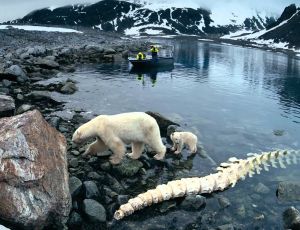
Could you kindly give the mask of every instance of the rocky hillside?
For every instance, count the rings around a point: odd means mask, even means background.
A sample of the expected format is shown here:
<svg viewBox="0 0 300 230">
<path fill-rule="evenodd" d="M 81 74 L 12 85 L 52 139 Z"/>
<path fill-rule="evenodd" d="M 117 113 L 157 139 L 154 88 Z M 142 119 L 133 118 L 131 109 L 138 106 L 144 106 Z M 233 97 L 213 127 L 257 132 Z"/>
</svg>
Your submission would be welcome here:
<svg viewBox="0 0 300 230">
<path fill-rule="evenodd" d="M 296 7 L 295 3 L 285 8 L 284 12 L 282 14 L 274 24 L 270 26 L 266 32 L 262 35 L 259 37 L 266 40 L 270 39 L 274 39 L 275 42 L 285 42 L 289 43 L 290 47 L 300 47 L 300 8 L 296 8 Z"/>
<path fill-rule="evenodd" d="M 275 22 L 271 23 L 264 29 L 262 29 L 256 32 L 252 33 L 248 31 L 244 31 L 223 36 L 222 38 L 237 40 L 245 40 L 262 45 L 263 46 L 268 46 L 272 48 L 295 49 L 300 49 L 300 8 L 297 8 L 295 4 L 293 4 L 287 7 L 286 7 L 281 15 Z"/>
<path fill-rule="evenodd" d="M 179 8 L 173 7 L 155 10 L 149 9 L 142 5 L 125 1 L 116 1 L 104 0 L 91 5 L 75 5 L 62 7 L 53 9 L 47 8 L 35 11 L 20 19 L 8 22 L 14 24 L 31 24 L 54 25 L 80 26 L 96 28 L 106 31 L 114 31 L 124 33 L 128 35 L 139 34 L 191 34 L 195 35 L 216 34 L 220 35 L 243 29 L 253 31 L 264 29 L 276 21 L 272 18 L 269 18 L 255 13 L 250 17 L 238 20 L 242 22 L 237 23 L 235 19 L 229 19 L 230 23 L 220 25 L 216 24 L 211 16 L 211 12 L 205 9 L 199 8 Z"/>
</svg>

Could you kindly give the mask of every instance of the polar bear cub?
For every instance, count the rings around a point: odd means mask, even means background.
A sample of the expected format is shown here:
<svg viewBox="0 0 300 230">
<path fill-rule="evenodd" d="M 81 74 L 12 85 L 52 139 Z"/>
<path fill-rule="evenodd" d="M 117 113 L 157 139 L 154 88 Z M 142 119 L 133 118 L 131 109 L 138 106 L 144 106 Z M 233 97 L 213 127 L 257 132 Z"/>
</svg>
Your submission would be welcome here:
<svg viewBox="0 0 300 230">
<path fill-rule="evenodd" d="M 163 144 L 161 138 L 159 127 L 155 119 L 146 113 L 140 112 L 131 112 L 129 113 L 124 113 L 113 115 L 101 115 L 96 117 L 78 128 L 73 135 L 72 141 L 77 144 L 81 144 L 91 138 L 96 138 L 96 141 L 89 145 L 84 154 L 95 155 L 108 149 L 112 150 L 113 154 L 110 158 L 110 162 L 113 164 L 119 164 L 125 154 L 126 149 L 125 144 L 132 144 L 132 152 L 128 154 L 132 159 L 138 159 L 141 155 L 144 149 L 144 145 L 147 144 L 157 153 L 154 157 L 155 159 L 160 160 L 164 158 L 166 152 L 166 148 Z"/>
<path fill-rule="evenodd" d="M 197 152 L 197 144 L 198 140 L 197 136 L 190 132 L 173 132 L 170 136 L 170 137 L 173 142 L 173 146 L 171 149 L 172 151 L 176 151 L 173 153 L 177 154 L 181 153 L 182 149 L 183 149 L 184 145 L 187 145 L 192 154 Z"/>
</svg>

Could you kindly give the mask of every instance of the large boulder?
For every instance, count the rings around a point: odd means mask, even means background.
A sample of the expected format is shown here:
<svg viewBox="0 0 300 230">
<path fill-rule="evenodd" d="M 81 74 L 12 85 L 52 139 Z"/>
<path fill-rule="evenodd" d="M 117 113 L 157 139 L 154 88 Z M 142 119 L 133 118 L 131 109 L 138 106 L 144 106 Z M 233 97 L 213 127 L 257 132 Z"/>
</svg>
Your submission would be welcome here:
<svg viewBox="0 0 300 230">
<path fill-rule="evenodd" d="M 0 117 L 4 117 L 13 116 L 15 111 L 15 105 L 14 100 L 13 98 L 9 96 L 3 95 L 0 94 Z"/>
<path fill-rule="evenodd" d="M 180 125 L 172 121 L 167 118 L 156 112 L 147 111 L 146 113 L 151 116 L 155 119 L 156 119 L 157 122 L 159 126 L 161 135 L 163 137 L 167 137 L 167 132 L 168 126 L 173 125 L 180 126 Z"/>
<path fill-rule="evenodd" d="M 66 154 L 66 140 L 64 136 L 46 122 L 39 111 L 35 110 L 13 117 L 0 119 L 0 219 L 9 223 L 17 228 L 28 229 L 42 229 L 47 226 L 61 228 L 67 221 L 71 206 L 71 199 L 68 181 L 69 181 Z"/>
</svg>

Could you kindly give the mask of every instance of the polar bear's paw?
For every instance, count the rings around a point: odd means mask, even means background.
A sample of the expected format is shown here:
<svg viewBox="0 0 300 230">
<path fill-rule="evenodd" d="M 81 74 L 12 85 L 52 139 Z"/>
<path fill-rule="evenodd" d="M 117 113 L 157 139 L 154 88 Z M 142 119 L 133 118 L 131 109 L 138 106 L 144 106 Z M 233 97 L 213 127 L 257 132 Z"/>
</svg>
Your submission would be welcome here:
<svg viewBox="0 0 300 230">
<path fill-rule="evenodd" d="M 120 158 L 117 156 L 112 155 L 110 158 L 110 163 L 114 165 L 120 164 L 122 159 L 123 158 Z"/>
<path fill-rule="evenodd" d="M 137 159 L 141 156 L 136 154 L 132 152 L 130 153 L 125 154 L 132 159 Z"/>
<path fill-rule="evenodd" d="M 159 160 L 163 160 L 164 156 L 165 155 L 160 154 L 156 154 L 155 156 L 154 154 L 154 159 Z"/>
</svg>

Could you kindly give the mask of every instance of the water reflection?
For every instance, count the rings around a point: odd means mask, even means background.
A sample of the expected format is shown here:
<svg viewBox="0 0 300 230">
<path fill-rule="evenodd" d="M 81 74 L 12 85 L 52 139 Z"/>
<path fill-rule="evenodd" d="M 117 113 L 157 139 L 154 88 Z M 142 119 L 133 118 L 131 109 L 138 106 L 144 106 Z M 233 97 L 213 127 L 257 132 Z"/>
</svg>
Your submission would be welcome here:
<svg viewBox="0 0 300 230">
<path fill-rule="evenodd" d="M 168 65 L 166 66 L 155 67 L 147 68 L 140 68 L 132 67 L 130 71 L 130 74 L 132 74 L 136 75 L 136 79 L 141 82 L 144 87 L 146 84 L 146 82 L 149 78 L 152 87 L 154 87 L 155 86 L 157 82 L 158 74 L 164 72 L 170 72 L 174 69 L 174 65 Z"/>
</svg>

